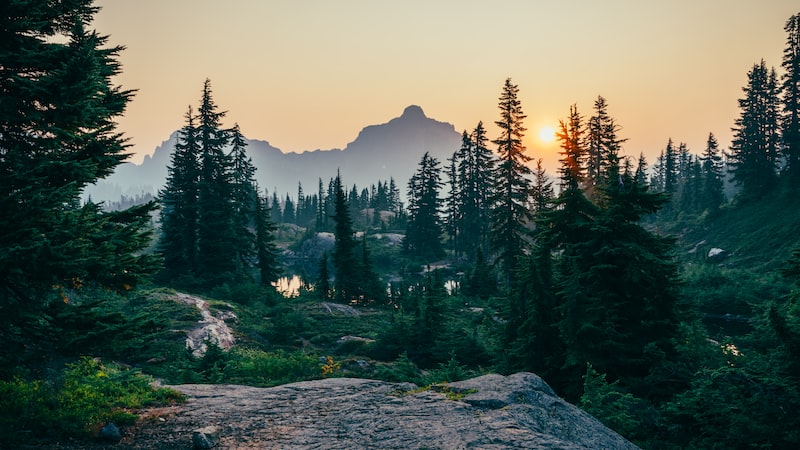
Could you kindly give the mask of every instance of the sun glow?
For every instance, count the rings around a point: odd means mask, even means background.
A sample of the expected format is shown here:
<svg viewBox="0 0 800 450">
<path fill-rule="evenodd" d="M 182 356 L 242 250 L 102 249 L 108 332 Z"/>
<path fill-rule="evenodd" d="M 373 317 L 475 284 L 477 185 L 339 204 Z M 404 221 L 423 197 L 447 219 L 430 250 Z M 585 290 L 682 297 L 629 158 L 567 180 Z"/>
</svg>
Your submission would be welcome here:
<svg viewBox="0 0 800 450">
<path fill-rule="evenodd" d="M 555 141 L 555 128 L 548 126 L 544 126 L 539 129 L 539 138 L 542 142 L 549 143 Z"/>
</svg>

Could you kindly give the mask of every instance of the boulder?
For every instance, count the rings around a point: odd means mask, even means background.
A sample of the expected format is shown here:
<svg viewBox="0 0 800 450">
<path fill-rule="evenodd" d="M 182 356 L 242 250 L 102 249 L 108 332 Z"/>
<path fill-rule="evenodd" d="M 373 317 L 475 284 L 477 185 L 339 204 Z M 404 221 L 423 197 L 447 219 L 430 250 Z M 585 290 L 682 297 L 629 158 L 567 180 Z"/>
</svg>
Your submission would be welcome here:
<svg viewBox="0 0 800 450">
<path fill-rule="evenodd" d="M 218 427 L 214 426 L 207 426 L 193 431 L 192 438 L 193 449 L 210 449 L 216 447 L 220 442 L 220 431 Z"/>
<path fill-rule="evenodd" d="M 119 442 L 122 438 L 121 432 L 117 426 L 113 423 L 108 423 L 100 430 L 98 434 L 98 438 L 102 441 L 115 443 Z"/>
<path fill-rule="evenodd" d="M 392 383 L 367 379 L 333 378 L 289 384 L 270 388 L 261 388 L 233 385 L 181 385 L 172 387 L 188 396 L 189 401 L 177 407 L 177 413 L 166 421 L 149 423 L 135 430 L 135 435 L 126 439 L 131 448 L 184 448 L 191 438 L 197 448 L 194 437 L 206 424 L 217 424 L 219 448 L 344 449 L 379 448 L 399 449 L 414 448 L 458 449 L 465 448 L 499 449 L 504 448 L 571 449 L 635 449 L 635 446 L 580 409 L 559 398 L 542 379 L 532 373 L 520 373 L 509 376 L 488 375 L 464 381 L 421 388 L 408 383 Z"/>
</svg>

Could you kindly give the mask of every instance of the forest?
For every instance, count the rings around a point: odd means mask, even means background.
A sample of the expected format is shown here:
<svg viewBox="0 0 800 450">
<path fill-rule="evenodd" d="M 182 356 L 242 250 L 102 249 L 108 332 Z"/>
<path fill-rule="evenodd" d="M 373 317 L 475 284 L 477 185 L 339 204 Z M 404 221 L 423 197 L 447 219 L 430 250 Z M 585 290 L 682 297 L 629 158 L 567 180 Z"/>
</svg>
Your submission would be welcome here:
<svg viewBox="0 0 800 450">
<path fill-rule="evenodd" d="M 80 201 L 84 187 L 110 174 L 127 156 L 128 142 L 115 125 L 134 93 L 113 85 L 121 47 L 107 47 L 108 38 L 88 29 L 97 8 L 88 0 L 51 3 L 29 0 L 3 5 L 0 51 L 0 331 L 0 446 L 67 437 L 90 440 L 104 423 L 134 424 L 142 407 L 182 402 L 181 395 L 150 383 L 233 383 L 266 386 L 325 377 L 362 377 L 429 385 L 489 373 L 535 372 L 554 390 L 642 448 L 800 448 L 800 306 L 800 14 L 787 18 L 784 56 L 778 71 L 760 60 L 747 72 L 730 148 L 722 149 L 711 131 L 704 149 L 695 153 L 669 136 L 657 160 L 629 156 L 609 100 L 599 95 L 587 113 L 567 104 L 556 134 L 560 147 L 560 167 L 550 175 L 523 145 L 526 115 L 511 77 L 500 88 L 496 136 L 490 136 L 482 122 L 463 132 L 461 145 L 443 162 L 425 153 L 410 180 L 376 180 L 371 186 L 350 186 L 335 169 L 320 175 L 316 193 L 270 194 L 253 180 L 255 171 L 238 125 L 226 129 L 209 80 L 204 81 L 197 106 L 187 108 L 163 187 L 155 198 L 123 198 L 109 205 Z M 201 355 L 187 349 L 184 331 L 200 319 L 198 310 L 174 300 L 179 292 L 204 298 L 213 312 L 229 318 L 238 343 L 229 349 L 210 339 Z M 302 281 L 297 292 L 281 293 L 274 287 L 281 277 L 294 275 Z"/>
</svg>

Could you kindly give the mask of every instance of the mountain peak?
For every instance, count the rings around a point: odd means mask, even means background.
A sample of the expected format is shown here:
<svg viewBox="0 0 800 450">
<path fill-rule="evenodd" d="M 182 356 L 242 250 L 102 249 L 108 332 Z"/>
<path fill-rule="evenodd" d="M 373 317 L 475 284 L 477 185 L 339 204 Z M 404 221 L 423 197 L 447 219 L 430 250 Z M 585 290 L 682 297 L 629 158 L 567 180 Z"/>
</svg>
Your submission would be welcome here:
<svg viewBox="0 0 800 450">
<path fill-rule="evenodd" d="M 406 107 L 401 117 L 408 118 L 426 118 L 425 114 L 422 109 L 422 108 L 416 105 L 411 105 Z"/>
</svg>

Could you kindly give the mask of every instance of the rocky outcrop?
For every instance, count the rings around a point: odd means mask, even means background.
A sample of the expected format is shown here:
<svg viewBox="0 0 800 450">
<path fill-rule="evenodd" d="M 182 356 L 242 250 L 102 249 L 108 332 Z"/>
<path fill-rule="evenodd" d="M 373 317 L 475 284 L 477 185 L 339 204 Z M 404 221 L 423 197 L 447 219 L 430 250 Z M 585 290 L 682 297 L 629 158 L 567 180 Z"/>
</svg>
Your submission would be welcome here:
<svg viewBox="0 0 800 450">
<path fill-rule="evenodd" d="M 225 321 L 237 319 L 236 315 L 229 311 L 219 312 L 215 315 L 210 311 L 208 302 L 198 297 L 182 293 L 178 293 L 174 296 L 176 300 L 190 305 L 196 306 L 200 311 L 201 315 L 201 319 L 194 328 L 186 331 L 186 348 L 191 351 L 195 357 L 200 357 L 204 355 L 210 342 L 225 350 L 230 349 L 235 343 L 235 338 L 231 329 Z"/>
<path fill-rule="evenodd" d="M 407 383 L 389 383 L 375 380 L 336 378 L 296 383 L 270 388 L 260 388 L 230 385 L 182 385 L 173 387 L 189 396 L 186 403 L 160 412 L 135 430 L 128 430 L 117 448 L 191 448 L 199 433 L 212 427 L 218 434 L 219 448 L 344 449 L 464 449 L 468 448 L 491 449 L 632 449 L 636 447 L 576 407 L 557 397 L 547 384 L 532 373 L 519 373 L 510 376 L 488 375 L 465 381 L 423 388 Z"/>
</svg>

